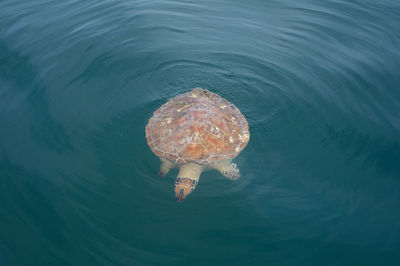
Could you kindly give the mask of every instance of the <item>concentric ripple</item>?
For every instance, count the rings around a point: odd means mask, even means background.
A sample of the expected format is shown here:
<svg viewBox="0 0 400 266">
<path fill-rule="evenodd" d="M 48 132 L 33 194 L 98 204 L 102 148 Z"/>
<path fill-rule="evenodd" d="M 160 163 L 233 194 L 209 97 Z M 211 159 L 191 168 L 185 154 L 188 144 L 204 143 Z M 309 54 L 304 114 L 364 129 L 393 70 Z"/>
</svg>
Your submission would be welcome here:
<svg viewBox="0 0 400 266">
<path fill-rule="evenodd" d="M 175 264 L 224 265 L 345 265 L 359 263 L 365 265 L 399 265 L 399 256 L 400 154 L 400 50 L 400 4 L 396 1 L 357 0 L 353 1 L 260 1 L 168 1 L 84 0 L 49 1 L 2 0 L 0 4 L 0 218 L 0 265 L 99 265 L 110 264 L 133 265 Z M 160 163 L 145 142 L 145 127 L 153 112 L 171 98 L 199 86 L 216 93 L 238 107 L 248 121 L 251 140 L 234 161 L 240 169 L 242 178 L 233 183 L 214 171 L 203 173 L 196 189 L 186 201 L 180 204 L 175 202 L 173 188 L 177 170 L 172 171 L 163 179 L 157 175 Z"/>
</svg>

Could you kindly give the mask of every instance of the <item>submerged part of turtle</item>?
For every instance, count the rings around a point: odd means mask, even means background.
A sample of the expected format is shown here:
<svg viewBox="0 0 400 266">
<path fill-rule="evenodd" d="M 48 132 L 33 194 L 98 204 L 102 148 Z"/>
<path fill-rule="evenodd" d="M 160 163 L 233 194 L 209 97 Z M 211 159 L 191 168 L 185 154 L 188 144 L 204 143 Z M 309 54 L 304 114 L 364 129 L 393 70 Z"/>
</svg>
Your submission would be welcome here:
<svg viewBox="0 0 400 266">
<path fill-rule="evenodd" d="M 165 176 L 171 168 L 176 167 L 180 169 L 175 185 L 176 200 L 181 201 L 186 198 L 188 194 L 192 192 L 198 183 L 201 172 L 207 169 L 216 169 L 229 179 L 235 180 L 240 177 L 239 170 L 231 160 L 239 154 L 247 144 L 250 136 L 247 121 L 236 106 L 216 94 L 205 89 L 196 88 L 189 92 L 175 96 L 154 112 L 146 127 L 146 136 L 147 142 L 151 149 L 161 160 L 160 176 Z"/>
</svg>

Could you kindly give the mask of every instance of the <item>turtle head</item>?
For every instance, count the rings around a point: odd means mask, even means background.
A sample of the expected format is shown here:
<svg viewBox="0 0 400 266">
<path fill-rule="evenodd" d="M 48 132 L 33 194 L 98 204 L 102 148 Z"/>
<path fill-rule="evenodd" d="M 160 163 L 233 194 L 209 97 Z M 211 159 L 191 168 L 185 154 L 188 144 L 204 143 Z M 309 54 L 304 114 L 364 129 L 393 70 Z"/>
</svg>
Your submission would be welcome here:
<svg viewBox="0 0 400 266">
<path fill-rule="evenodd" d="M 175 184 L 175 194 L 176 200 L 180 202 L 184 200 L 195 188 L 198 183 L 198 180 L 193 179 L 189 177 L 177 177 Z"/>
<path fill-rule="evenodd" d="M 177 201 L 181 202 L 182 201 L 194 190 L 198 183 L 200 175 L 204 167 L 196 163 L 187 163 L 180 166 L 180 170 L 177 179 L 176 177 L 175 188 L 175 194 Z"/>
</svg>

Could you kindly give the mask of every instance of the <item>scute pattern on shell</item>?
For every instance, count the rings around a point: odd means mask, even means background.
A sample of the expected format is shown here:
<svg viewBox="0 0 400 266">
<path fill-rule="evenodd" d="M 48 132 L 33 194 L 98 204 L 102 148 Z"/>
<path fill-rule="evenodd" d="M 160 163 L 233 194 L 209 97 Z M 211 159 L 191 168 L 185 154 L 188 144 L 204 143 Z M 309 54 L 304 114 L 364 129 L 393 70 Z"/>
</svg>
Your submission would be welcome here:
<svg viewBox="0 0 400 266">
<path fill-rule="evenodd" d="M 247 144 L 250 136 L 247 121 L 236 106 L 216 94 L 205 89 L 196 88 L 191 91 L 183 94 L 178 95 L 171 99 L 154 112 L 146 127 L 146 138 L 149 146 L 156 155 L 164 158 L 178 164 L 193 162 L 206 165 L 211 163 L 236 157 Z"/>
</svg>

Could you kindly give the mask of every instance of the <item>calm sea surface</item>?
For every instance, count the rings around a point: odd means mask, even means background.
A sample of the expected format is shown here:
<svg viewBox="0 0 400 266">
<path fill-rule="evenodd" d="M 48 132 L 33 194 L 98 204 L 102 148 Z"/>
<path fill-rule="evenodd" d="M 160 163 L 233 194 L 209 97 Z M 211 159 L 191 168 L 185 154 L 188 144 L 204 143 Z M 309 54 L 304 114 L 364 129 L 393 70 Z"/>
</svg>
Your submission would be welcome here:
<svg viewBox="0 0 400 266">
<path fill-rule="evenodd" d="M 0 5 L 0 265 L 343 265 L 400 265 L 400 1 L 368 0 L 235 1 L 231 0 L 204 1 L 86 0 L 1 0 Z M 162 180 L 157 174 L 161 163 L 146 144 L 144 129 L 153 112 L 170 98 L 196 87 L 208 88 L 235 104 L 248 119 L 251 136 L 249 144 L 235 160 L 243 177 L 234 183 L 213 170 L 205 172 L 193 194 L 183 203 L 175 202 L 173 188 L 177 170 L 172 171 Z"/>
</svg>

